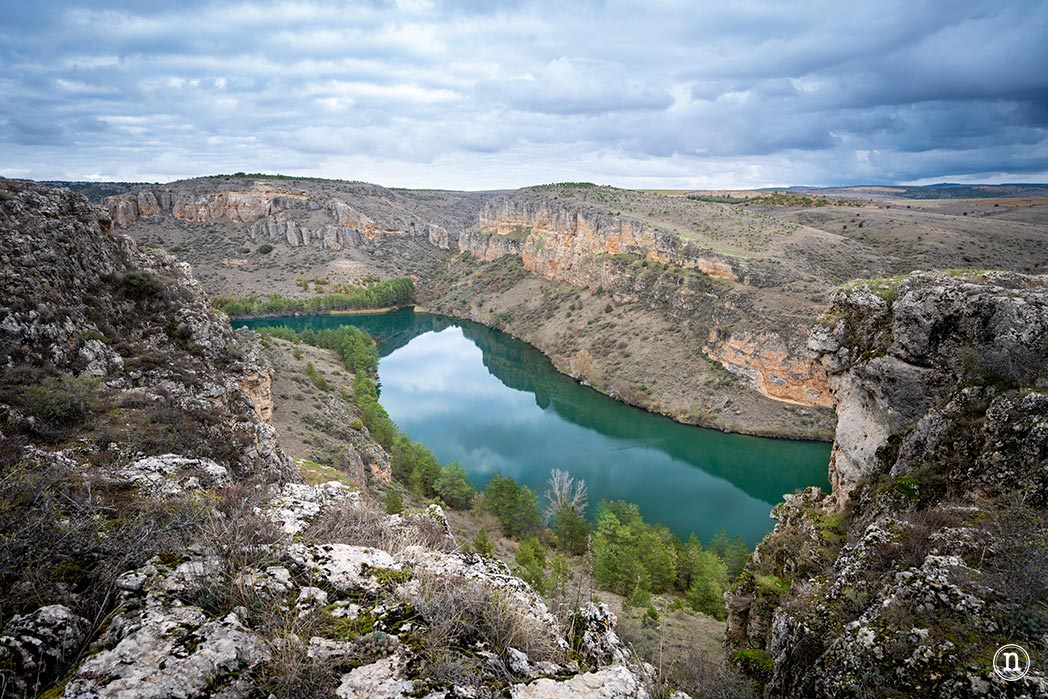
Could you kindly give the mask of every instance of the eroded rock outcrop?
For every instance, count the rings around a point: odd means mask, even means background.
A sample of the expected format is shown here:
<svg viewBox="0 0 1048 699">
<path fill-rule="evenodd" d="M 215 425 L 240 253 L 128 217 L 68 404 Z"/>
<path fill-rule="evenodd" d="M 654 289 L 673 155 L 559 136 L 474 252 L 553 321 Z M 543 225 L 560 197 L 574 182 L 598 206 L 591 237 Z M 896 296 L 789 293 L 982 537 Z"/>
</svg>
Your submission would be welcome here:
<svg viewBox="0 0 1048 699">
<path fill-rule="evenodd" d="M 714 329 L 710 334 L 710 341 L 704 346 L 704 350 L 710 358 L 719 362 L 732 373 L 745 378 L 763 394 L 774 399 L 810 406 L 833 406 L 833 398 L 827 380 L 825 368 L 804 348 L 791 348 L 783 337 L 776 333 L 753 333 L 749 332 L 731 333 L 725 338 L 720 338 Z"/>
<path fill-rule="evenodd" d="M 713 315 L 738 316 L 722 298 L 724 290 L 712 284 L 712 280 L 761 287 L 782 283 L 781 271 L 749 259 L 715 253 L 673 232 L 657 229 L 631 218 L 599 212 L 574 203 L 561 203 L 528 196 L 510 196 L 494 199 L 482 210 L 477 224 L 459 235 L 457 248 L 487 263 L 509 255 L 520 258 L 525 269 L 541 277 L 589 289 L 610 292 L 615 301 L 663 308 L 673 315 L 707 324 Z M 823 370 L 804 344 L 803 337 L 770 328 L 721 336 L 711 327 L 702 351 L 766 397 L 809 406 L 830 406 L 832 402 Z M 452 242 L 445 236 L 432 241 L 439 246 L 449 248 Z"/>
<path fill-rule="evenodd" d="M 158 557 L 116 581 L 121 593 L 120 608 L 65 688 L 64 697 L 203 696 L 251 697 L 261 685 L 292 690 L 298 680 L 316 696 L 393 698 L 473 696 L 500 686 L 514 697 L 605 697 L 612 699 L 648 696 L 645 677 L 628 668 L 629 653 L 609 629 L 606 611 L 590 610 L 578 622 L 581 646 L 595 661 L 594 670 L 580 674 L 556 621 L 539 597 L 495 560 L 455 552 L 451 539 L 420 546 L 418 537 L 448 530 L 440 508 L 406 518 L 361 509 L 367 506 L 335 482 L 317 486 L 297 485 L 291 498 L 285 485 L 257 512 L 262 518 L 283 523 L 287 539 L 246 555 L 247 565 L 231 568 L 225 557 L 191 552 L 179 557 Z M 314 541 L 332 510 L 367 519 L 375 545 L 291 543 L 293 537 Z M 443 676 L 431 663 L 455 658 L 472 667 L 461 675 Z M 286 673 L 266 684 L 265 678 L 276 672 Z M 512 638 L 521 648 L 503 644 Z"/>
<path fill-rule="evenodd" d="M 1036 658 L 1048 651 L 1048 516 L 1048 391 L 1048 278 L 992 272 L 972 275 L 914 274 L 906 278 L 857 285 L 839 292 L 823 324 L 811 334 L 811 348 L 819 353 L 838 403 L 839 420 L 831 465 L 832 494 L 811 489 L 776 508 L 777 527 L 760 545 L 729 598 L 729 646 L 736 661 L 764 684 L 766 697 L 838 696 L 1031 697 L 1048 693 L 1044 668 L 1035 665 L 1024 679 L 1009 683 L 995 676 L 990 662 L 998 646 L 1019 642 Z"/>
<path fill-rule="evenodd" d="M 115 226 L 126 228 L 141 219 L 156 219 L 166 215 L 182 221 L 202 223 L 223 221 L 244 228 L 251 240 L 279 242 L 292 246 L 311 246 L 334 250 L 358 247 L 365 241 L 392 236 L 418 236 L 436 240 L 447 235 L 441 226 L 408 214 L 390 215 L 386 222 L 377 220 L 336 195 L 309 192 L 290 184 L 264 180 L 247 180 L 240 183 L 222 183 L 208 191 L 156 186 L 106 198 L 104 203 Z M 358 197 L 392 199 L 395 194 L 378 186 L 355 183 L 350 186 Z"/>
</svg>

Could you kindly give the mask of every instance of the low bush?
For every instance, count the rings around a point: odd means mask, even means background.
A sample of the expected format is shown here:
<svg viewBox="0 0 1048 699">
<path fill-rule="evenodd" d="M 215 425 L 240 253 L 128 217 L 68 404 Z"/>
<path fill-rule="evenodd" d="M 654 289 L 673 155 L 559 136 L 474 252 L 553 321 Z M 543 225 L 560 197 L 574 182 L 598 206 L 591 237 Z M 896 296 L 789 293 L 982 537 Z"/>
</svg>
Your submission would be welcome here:
<svg viewBox="0 0 1048 699">
<path fill-rule="evenodd" d="M 451 577 L 419 574 L 417 592 L 405 601 L 415 608 L 427 625 L 422 652 L 423 661 L 429 672 L 439 671 L 443 659 L 457 654 L 456 648 L 467 648 L 479 642 L 483 644 L 498 657 L 504 657 L 510 647 L 523 651 L 534 661 L 557 661 L 562 655 L 554 631 L 540 619 L 529 614 L 526 609 L 500 589 L 490 587 L 480 581 Z"/>
<path fill-rule="evenodd" d="M 121 276 L 119 280 L 120 289 L 125 297 L 138 302 L 143 302 L 159 298 L 163 292 L 165 285 L 159 277 L 148 272 L 140 271 L 134 271 Z"/>
<path fill-rule="evenodd" d="M 88 422 L 99 405 L 101 382 L 95 378 L 83 376 L 60 375 L 44 377 L 39 383 L 25 387 L 21 393 L 19 404 L 34 419 L 33 432 L 48 441 L 60 441 L 72 431 Z"/>
<path fill-rule="evenodd" d="M 60 603 L 71 607 L 76 613 L 93 620 L 107 607 L 115 577 L 140 565 L 160 551 L 178 549 L 194 539 L 209 511 L 209 502 L 191 497 L 159 501 L 128 499 L 125 491 L 88 486 L 78 465 L 61 459 L 17 458 L 20 448 L 6 438 L 0 445 L 0 453 L 13 457 L 0 459 L 0 619 L 10 619 L 12 615 L 30 611 L 42 605 Z"/>
</svg>

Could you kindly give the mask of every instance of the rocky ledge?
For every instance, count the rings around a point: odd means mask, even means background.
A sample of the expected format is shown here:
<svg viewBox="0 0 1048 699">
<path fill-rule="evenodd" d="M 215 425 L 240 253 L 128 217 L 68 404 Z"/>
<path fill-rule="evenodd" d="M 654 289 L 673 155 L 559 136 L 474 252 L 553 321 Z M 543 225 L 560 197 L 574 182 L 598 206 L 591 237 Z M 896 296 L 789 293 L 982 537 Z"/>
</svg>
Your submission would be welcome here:
<svg viewBox="0 0 1048 699">
<path fill-rule="evenodd" d="M 28 670 L 55 664 L 51 656 L 88 646 L 62 687 L 61 696 L 72 698 L 190 697 L 321 696 L 360 698 L 516 696 L 520 697 L 646 697 L 645 678 L 627 666 L 630 657 L 611 629 L 614 621 L 605 607 L 587 604 L 575 614 L 571 642 L 560 635 L 558 622 L 532 590 L 494 559 L 458 552 L 439 507 L 404 516 L 384 516 L 342 484 L 333 482 L 317 486 L 290 484 L 272 489 L 253 513 L 238 512 L 242 520 L 222 522 L 268 539 L 266 524 L 279 524 L 285 537 L 224 551 L 205 546 L 161 554 L 117 577 L 115 607 L 98 633 L 89 642 L 90 621 L 57 604 L 14 619 L 0 640 L 0 659 Z"/>
<path fill-rule="evenodd" d="M 1007 643 L 1021 644 L 1036 660 L 1048 651 L 1048 278 L 1005 273 L 914 274 L 905 278 L 856 284 L 840 291 L 809 344 L 820 356 L 837 399 L 839 419 L 831 466 L 833 493 L 812 490 L 790 497 L 774 511 L 779 524 L 759 546 L 729 598 L 729 646 L 733 659 L 763 684 L 767 697 L 1036 697 L 1048 695 L 1044 665 L 1036 661 L 1026 678 L 1008 683 L 993 674 L 994 650 Z"/>
</svg>

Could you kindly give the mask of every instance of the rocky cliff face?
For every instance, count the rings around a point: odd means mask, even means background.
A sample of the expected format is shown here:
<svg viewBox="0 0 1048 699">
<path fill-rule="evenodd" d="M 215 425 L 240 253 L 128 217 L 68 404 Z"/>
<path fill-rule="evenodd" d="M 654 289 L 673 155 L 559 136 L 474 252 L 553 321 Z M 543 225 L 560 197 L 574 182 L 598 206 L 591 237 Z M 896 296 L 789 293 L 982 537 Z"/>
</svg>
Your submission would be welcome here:
<svg viewBox="0 0 1048 699">
<path fill-rule="evenodd" d="M 833 398 L 828 382 L 825 369 L 805 348 L 791 347 L 787 339 L 776 333 L 748 332 L 731 333 L 722 339 L 714 329 L 704 350 L 709 357 L 717 361 L 734 374 L 745 377 L 764 395 L 779 400 L 807 406 L 833 406 Z"/>
<path fill-rule="evenodd" d="M 359 492 L 337 481 L 306 486 L 276 442 L 272 418 L 270 370 L 250 333 L 236 333 L 209 306 L 187 266 L 110 231 L 108 218 L 77 195 L 0 179 L 0 367 L 0 692 L 3 696 L 244 698 L 263 696 L 398 697 L 647 697 L 651 673 L 633 661 L 612 630 L 613 619 L 605 608 L 584 604 L 568 617 L 556 617 L 527 585 L 494 560 L 460 553 L 440 508 L 389 517 Z M 390 463 L 365 451 L 382 448 L 358 429 L 357 461 Z"/>
<path fill-rule="evenodd" d="M 611 291 L 617 301 L 657 305 L 687 316 L 704 307 L 701 316 L 738 316 L 722 299 L 724 287 L 711 288 L 709 280 L 723 280 L 726 284 L 766 287 L 783 282 L 783 273 L 773 266 L 738 257 L 718 254 L 672 232 L 656 229 L 637 220 L 586 209 L 575 204 L 511 196 L 493 199 L 482 209 L 477 225 L 459 234 L 457 248 L 487 262 L 506 256 L 520 257 L 525 269 L 539 276 L 586 289 Z M 808 406 L 830 406 L 831 400 L 824 372 L 800 338 L 770 329 L 721 335 L 711 328 L 703 352 L 767 397 Z M 441 247 L 451 248 L 451 240 L 445 236 L 430 240 Z M 696 273 L 708 282 L 698 286 L 689 283 Z M 676 283 L 676 289 L 664 289 L 664 282 Z M 658 269 L 670 272 L 656 280 Z M 644 260 L 643 269 L 631 263 Z"/>
<path fill-rule="evenodd" d="M 383 221 L 379 222 L 337 195 L 312 193 L 291 185 L 281 185 L 276 181 L 252 180 L 198 192 L 180 187 L 142 188 L 130 193 L 108 197 L 103 201 L 115 226 L 126 227 L 139 220 L 170 216 L 178 220 L 201 223 L 222 221 L 244 227 L 253 241 L 278 241 L 294 247 L 311 246 L 334 250 L 357 247 L 365 240 L 374 240 L 391 236 L 415 236 L 438 239 L 447 233 L 438 225 L 402 211 L 397 216 L 390 213 L 396 206 L 383 207 Z M 388 204 L 395 202 L 396 195 L 380 187 L 361 184 L 352 186 L 355 198 L 384 200 Z"/>
<path fill-rule="evenodd" d="M 162 405 L 174 411 L 207 410 L 215 417 L 208 429 L 215 441 L 225 438 L 244 444 L 246 449 L 230 454 L 226 464 L 241 473 L 287 474 L 291 464 L 276 446 L 274 431 L 265 424 L 269 370 L 249 343 L 232 332 L 227 321 L 213 311 L 187 266 L 164 253 L 146 253 L 127 237 L 109 232 L 109 221 L 78 195 L 4 180 L 2 191 L 0 258 L 5 272 L 0 287 L 4 304 L 0 311 L 0 356 L 10 383 L 3 415 L 9 426 L 38 435 L 62 426 L 43 406 L 29 403 L 18 393 L 58 372 L 79 376 L 114 394 L 109 403 L 131 394 L 141 406 Z"/>
<path fill-rule="evenodd" d="M 547 278 L 593 288 L 602 283 L 592 263 L 595 258 L 605 255 L 631 254 L 688 269 L 698 269 L 711 276 L 735 280 L 739 279 L 731 260 L 687 244 L 676 235 L 656 230 L 636 221 L 545 201 L 521 200 L 508 197 L 489 202 L 481 212 L 475 228 L 460 233 L 458 247 L 487 262 L 504 255 L 520 255 L 526 269 Z M 735 265 L 745 264 L 740 259 Z"/>
<path fill-rule="evenodd" d="M 1036 665 L 1025 679 L 1010 684 L 994 676 L 990 662 L 997 647 L 1018 642 L 1036 659 L 1048 650 L 1048 520 L 1045 515 L 1048 489 L 1048 279 L 1004 273 L 967 276 L 915 274 L 905 278 L 860 284 L 839 293 L 824 323 L 811 334 L 810 346 L 819 354 L 838 404 L 838 425 L 831 466 L 833 492 L 790 496 L 776 511 L 777 529 L 763 541 L 730 597 L 729 646 L 736 660 L 764 683 L 766 696 L 880 696 L 993 697 L 1043 696 L 1048 690 L 1043 668 Z"/>
</svg>

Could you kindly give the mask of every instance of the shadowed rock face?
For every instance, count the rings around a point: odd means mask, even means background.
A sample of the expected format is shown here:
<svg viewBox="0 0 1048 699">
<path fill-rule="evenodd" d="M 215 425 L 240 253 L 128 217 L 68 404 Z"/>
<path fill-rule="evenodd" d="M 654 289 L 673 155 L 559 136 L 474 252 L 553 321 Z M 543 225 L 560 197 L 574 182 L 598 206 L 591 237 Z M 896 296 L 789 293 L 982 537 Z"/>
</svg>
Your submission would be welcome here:
<svg viewBox="0 0 1048 699">
<path fill-rule="evenodd" d="M 289 474 L 291 463 L 277 448 L 275 436 L 265 419 L 271 410 L 268 397 L 269 369 L 254 350 L 231 330 L 226 320 L 214 312 L 187 265 L 160 251 L 144 251 L 128 237 L 111 232 L 108 218 L 79 195 L 14 181 L 0 181 L 0 259 L 5 267 L 0 287 L 0 364 L 9 370 L 25 366 L 98 378 L 111 391 L 135 393 L 137 401 L 161 401 L 177 410 L 205 409 L 216 418 L 210 429 L 216 441 L 224 439 L 245 445 L 231 459 L 229 466 L 240 474 L 257 473 Z M 19 424 L 33 418 L 15 408 L 8 418 Z"/>
<path fill-rule="evenodd" d="M 993 273 L 968 279 L 916 274 L 901 281 L 887 300 L 862 285 L 837 297 L 829 315 L 838 319 L 813 331 L 809 346 L 820 355 L 837 398 L 839 420 L 830 470 L 835 499 L 843 507 L 858 486 L 887 466 L 894 477 L 912 472 L 931 450 L 945 446 L 932 440 L 932 434 L 944 432 L 930 423 L 944 420 L 931 417 L 966 389 L 992 391 L 1007 387 L 1045 388 L 1045 363 L 1048 358 L 1048 279 L 1007 273 Z M 1017 451 L 1021 461 L 1011 466 L 1041 476 L 1030 481 L 1038 501 L 1044 501 L 1044 473 L 1038 471 L 1037 448 Z M 1004 458 L 989 442 L 985 448 Z"/>
<path fill-rule="evenodd" d="M 848 697 L 860 686 L 864 696 L 1040 696 L 1048 690 L 1043 667 L 1010 685 L 994 677 L 989 661 L 997 647 L 1010 642 L 1025 643 L 1032 655 L 1045 652 L 1045 598 L 1048 593 L 1048 433 L 1048 278 L 993 272 L 969 277 L 917 273 L 901 280 L 857 285 L 838 294 L 823 324 L 811 334 L 810 347 L 820 356 L 836 398 L 839 419 L 831 464 L 832 493 L 792 495 L 774 512 L 780 523 L 762 543 L 729 598 L 729 647 L 765 684 L 766 696 Z"/>
</svg>

